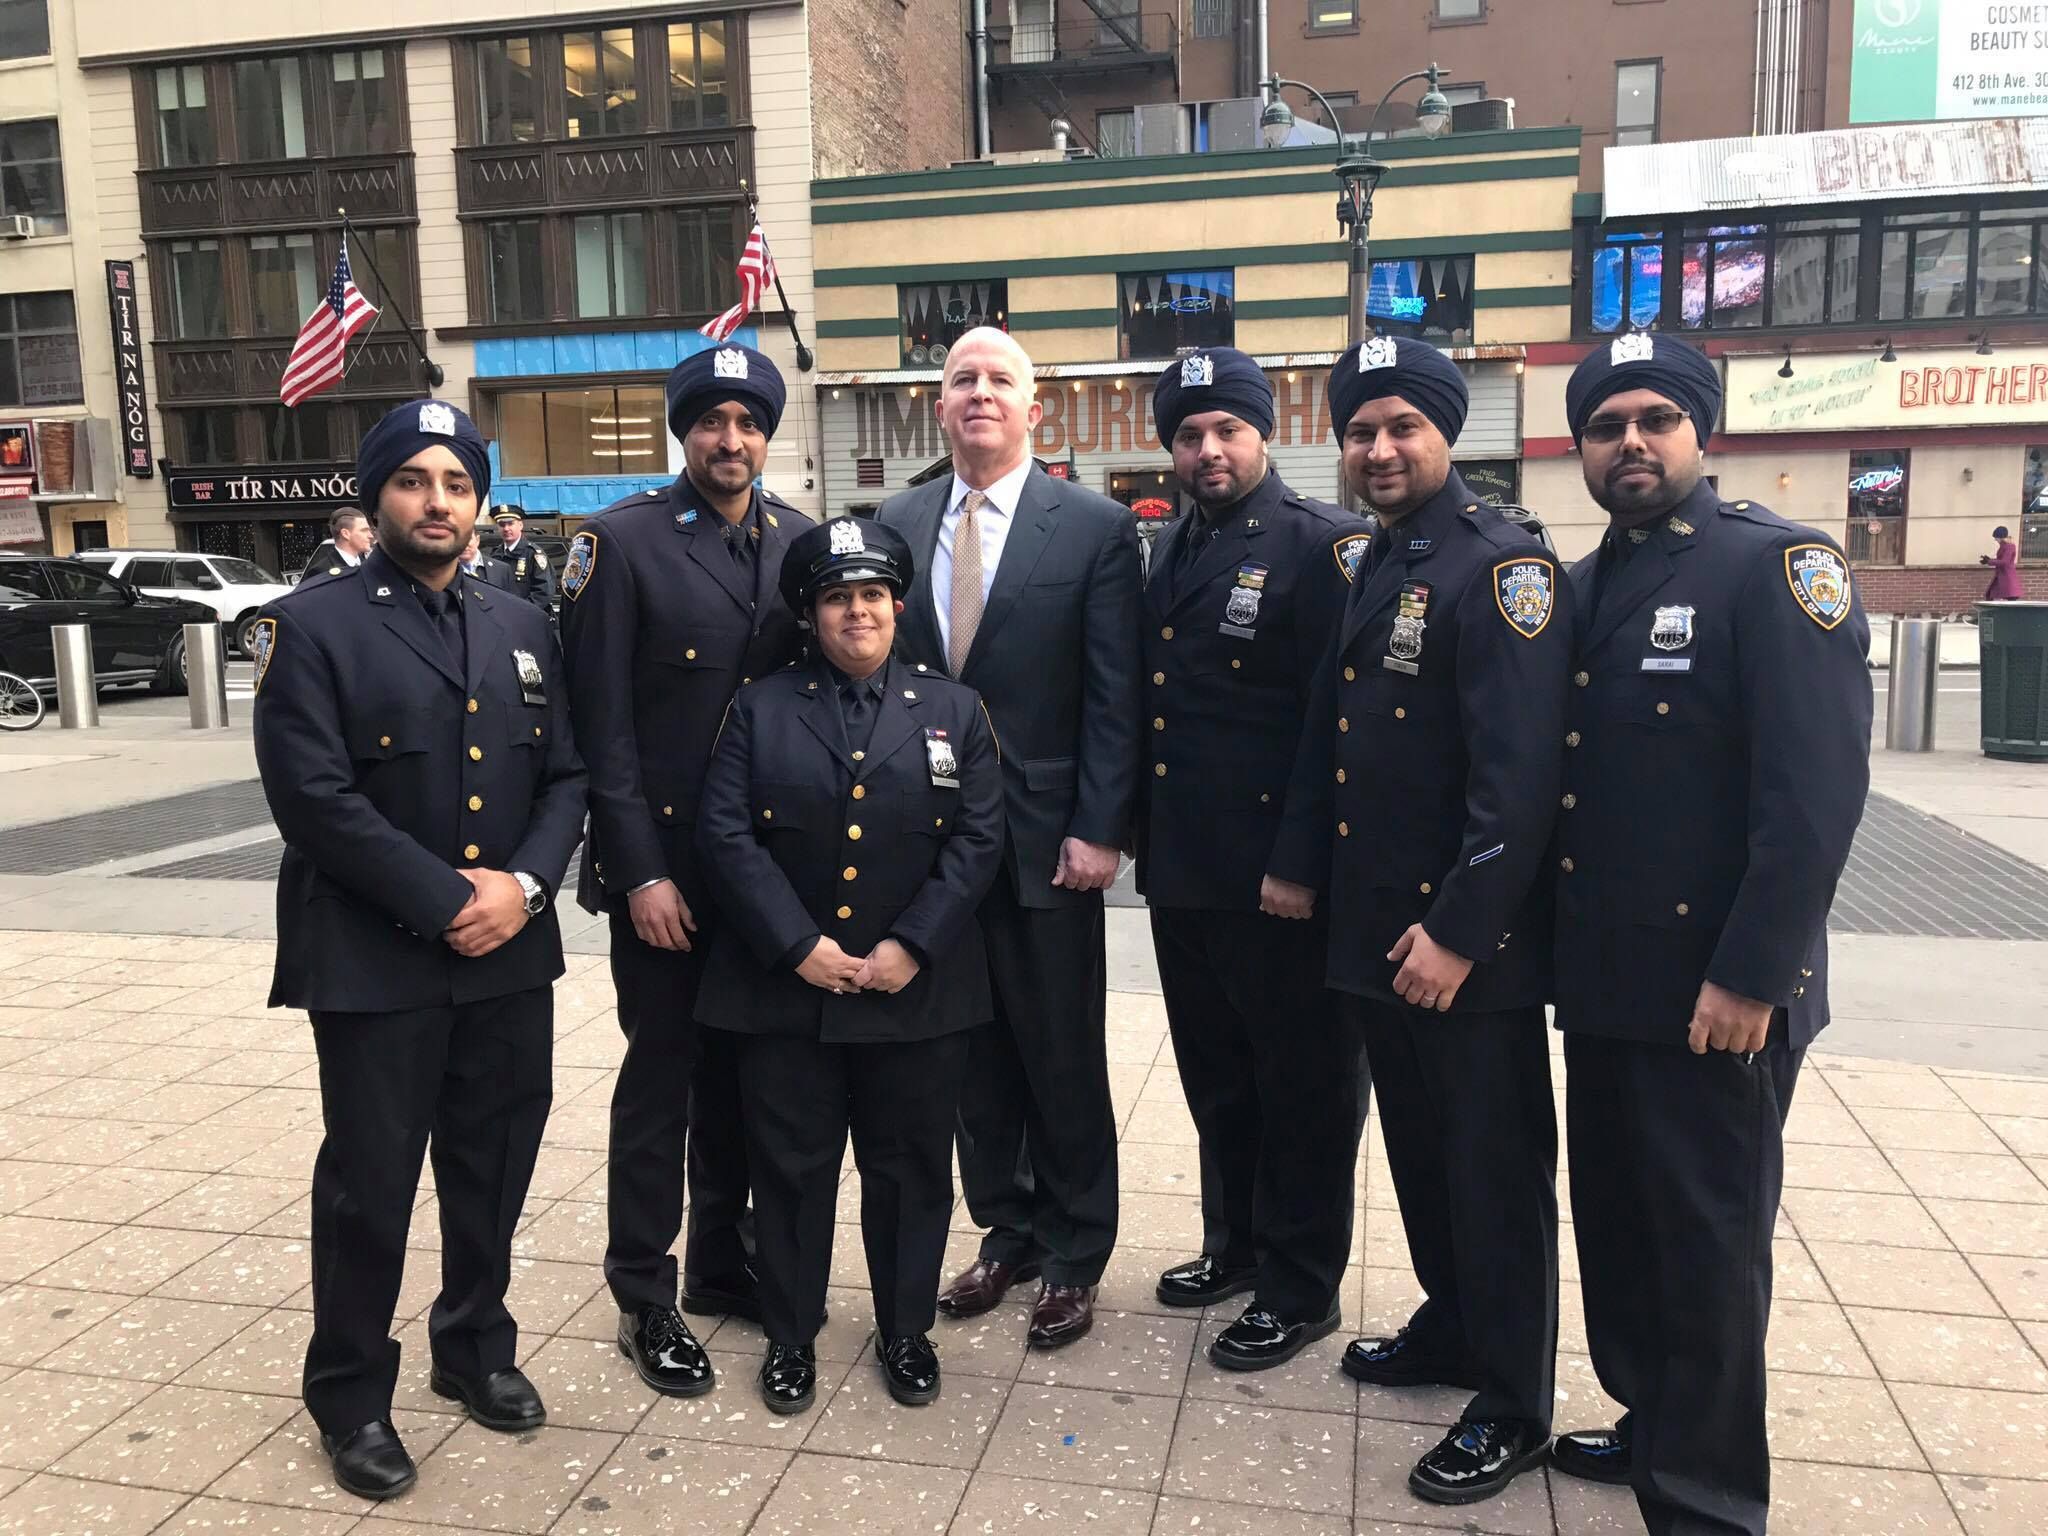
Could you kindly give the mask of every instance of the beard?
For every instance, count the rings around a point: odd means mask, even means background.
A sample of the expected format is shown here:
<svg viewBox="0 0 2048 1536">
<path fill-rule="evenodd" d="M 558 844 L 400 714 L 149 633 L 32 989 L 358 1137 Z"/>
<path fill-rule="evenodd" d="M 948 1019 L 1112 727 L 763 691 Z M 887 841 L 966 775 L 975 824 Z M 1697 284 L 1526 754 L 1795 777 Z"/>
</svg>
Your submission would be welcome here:
<svg viewBox="0 0 2048 1536">
<path fill-rule="evenodd" d="M 1650 517 L 1676 507 L 1690 495 L 1699 478 L 1698 467 L 1675 473 L 1653 459 L 1645 457 L 1621 460 L 1611 467 L 1595 499 L 1613 516 L 1627 521 Z M 1644 478 L 1629 480 L 1624 477 L 1633 472 L 1641 472 Z"/>
</svg>

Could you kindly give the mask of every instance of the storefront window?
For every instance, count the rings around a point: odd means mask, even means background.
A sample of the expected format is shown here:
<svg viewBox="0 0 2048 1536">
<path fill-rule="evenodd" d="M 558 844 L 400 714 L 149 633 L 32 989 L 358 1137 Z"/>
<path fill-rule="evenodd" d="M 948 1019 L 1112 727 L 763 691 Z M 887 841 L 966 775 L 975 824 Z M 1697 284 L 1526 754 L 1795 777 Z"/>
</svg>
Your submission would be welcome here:
<svg viewBox="0 0 2048 1536">
<path fill-rule="evenodd" d="M 1114 500 L 1130 508 L 1142 531 L 1149 533 L 1174 519 L 1180 511 L 1180 488 L 1176 477 L 1171 473 L 1146 468 L 1109 471 L 1106 484 L 1107 494 Z"/>
<path fill-rule="evenodd" d="M 905 366 L 942 366 L 953 345 L 968 330 L 985 325 L 1007 330 L 1007 281 L 1003 279 L 899 286 L 899 312 L 902 329 L 902 358 Z"/>
<path fill-rule="evenodd" d="M 2019 545 L 2022 559 L 2048 560 L 2048 446 L 2033 446 L 2026 451 Z"/>
<path fill-rule="evenodd" d="M 539 137 L 537 92 L 533 38 L 523 36 L 482 40 L 476 44 L 481 141 L 486 144 L 532 143 Z"/>
<path fill-rule="evenodd" d="M 1899 565 L 1904 563 L 1908 486 L 1909 453 L 1905 450 L 1875 450 L 1850 454 L 1847 553 L 1852 565 Z"/>
<path fill-rule="evenodd" d="M 567 137 L 577 139 L 641 132 L 643 125 L 635 73 L 634 32 L 630 27 L 567 34 L 563 38 L 563 59 L 567 106 Z"/>
<path fill-rule="evenodd" d="M 721 126 L 730 123 L 733 116 L 729 92 L 727 52 L 728 24 L 723 18 L 694 23 L 688 22 L 672 23 L 668 29 L 671 126 L 678 129 Z"/>
<path fill-rule="evenodd" d="M 665 474 L 667 466 L 665 401 L 660 385 L 507 392 L 496 397 L 501 473 L 503 477 L 636 475 Z"/>
<path fill-rule="evenodd" d="M 239 158 L 244 161 L 299 159 L 307 154 L 301 61 L 293 55 L 235 62 L 234 96 Z"/>
<path fill-rule="evenodd" d="M 1373 261 L 1367 310 L 1379 332 L 1401 336 L 1466 342 L 1471 339 L 1473 322 L 1472 259 L 1468 256 Z"/>
<path fill-rule="evenodd" d="M 1189 272 L 1152 272 L 1119 276 L 1120 313 L 1119 359 L 1171 357 L 1194 348 L 1234 344 L 1234 270 Z"/>
</svg>

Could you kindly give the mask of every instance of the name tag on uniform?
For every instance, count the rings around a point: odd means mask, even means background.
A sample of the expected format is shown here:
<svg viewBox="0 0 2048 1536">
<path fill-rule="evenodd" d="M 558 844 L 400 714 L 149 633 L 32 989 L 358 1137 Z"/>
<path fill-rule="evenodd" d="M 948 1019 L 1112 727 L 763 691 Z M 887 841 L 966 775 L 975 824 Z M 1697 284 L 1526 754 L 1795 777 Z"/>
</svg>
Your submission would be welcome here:
<svg viewBox="0 0 2048 1536">
<path fill-rule="evenodd" d="M 1399 659 L 1392 656 L 1383 656 L 1382 661 L 1383 668 L 1408 675 L 1419 675 L 1419 663 Z"/>
<path fill-rule="evenodd" d="M 1689 673 L 1692 667 L 1692 657 L 1666 657 L 1646 657 L 1642 659 L 1640 670 L 1644 672 L 1659 673 Z"/>
<path fill-rule="evenodd" d="M 926 728 L 924 733 L 931 784 L 935 787 L 959 789 L 957 757 L 944 729 Z"/>
<path fill-rule="evenodd" d="M 523 703 L 534 706 L 545 706 L 547 702 L 542 671 L 535 657 L 525 650 L 513 650 L 512 655 L 521 689 Z"/>
</svg>

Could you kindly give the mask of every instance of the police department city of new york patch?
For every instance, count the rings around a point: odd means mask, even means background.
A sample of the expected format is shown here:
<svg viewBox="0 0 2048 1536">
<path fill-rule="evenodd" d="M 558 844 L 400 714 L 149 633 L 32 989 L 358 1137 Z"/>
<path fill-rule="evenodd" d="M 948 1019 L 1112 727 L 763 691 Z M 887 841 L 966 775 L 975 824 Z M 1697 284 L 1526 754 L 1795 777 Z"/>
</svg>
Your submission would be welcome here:
<svg viewBox="0 0 2048 1536">
<path fill-rule="evenodd" d="M 277 620 L 265 618 L 257 621 L 254 627 L 251 652 L 254 669 L 254 690 L 259 692 L 276 647 Z"/>
<path fill-rule="evenodd" d="M 1500 562 L 1493 568 L 1497 606 L 1514 632 L 1527 639 L 1534 639 L 1547 625 L 1554 611 L 1555 571 L 1548 560 L 1527 557 Z"/>
<path fill-rule="evenodd" d="M 1337 539 L 1333 545 L 1333 555 L 1347 583 L 1353 583 L 1370 543 L 1370 535 L 1356 534 Z"/>
<path fill-rule="evenodd" d="M 1844 558 L 1832 548 L 1823 544 L 1809 543 L 1791 546 L 1784 551 L 1786 577 L 1794 599 L 1805 613 L 1823 630 L 1833 630 L 1848 614 L 1851 607 L 1851 578 Z"/>
<path fill-rule="evenodd" d="M 590 532 L 580 532 L 571 540 L 562 576 L 562 589 L 571 602 L 577 599 L 591 576 L 597 555 L 597 535 Z"/>
</svg>

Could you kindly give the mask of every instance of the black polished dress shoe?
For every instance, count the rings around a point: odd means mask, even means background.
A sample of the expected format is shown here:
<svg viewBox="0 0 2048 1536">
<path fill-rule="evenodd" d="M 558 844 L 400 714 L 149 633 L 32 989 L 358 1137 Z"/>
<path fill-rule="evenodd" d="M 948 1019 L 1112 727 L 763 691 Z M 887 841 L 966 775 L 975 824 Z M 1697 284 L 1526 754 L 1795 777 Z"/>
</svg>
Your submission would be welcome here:
<svg viewBox="0 0 2048 1536">
<path fill-rule="evenodd" d="M 1542 1465 L 1548 1455 L 1549 1435 L 1539 1426 L 1522 1419 L 1464 1420 L 1417 1463 L 1407 1479 L 1412 1493 L 1433 1503 L 1457 1505 L 1473 1503 L 1499 1494 L 1518 1474 Z"/>
<path fill-rule="evenodd" d="M 773 1412 L 784 1415 L 802 1412 L 811 1406 L 815 1398 L 816 1376 L 816 1356 L 814 1347 L 770 1343 L 759 1374 L 760 1389 L 766 1406 Z"/>
<path fill-rule="evenodd" d="M 1345 1349 L 1340 1368 L 1351 1378 L 1374 1385 L 1398 1387 L 1439 1385 L 1478 1390 L 1482 1384 L 1476 1369 L 1464 1360 L 1426 1352 L 1413 1340 L 1410 1330 L 1405 1328 L 1392 1337 L 1371 1337 L 1355 1340 Z"/>
<path fill-rule="evenodd" d="M 681 1291 L 681 1310 L 692 1315 L 721 1315 L 734 1316 L 759 1324 L 762 1320 L 758 1297 L 758 1273 L 750 1260 L 738 1272 L 714 1277 L 693 1277 L 685 1273 Z"/>
<path fill-rule="evenodd" d="M 412 1487 L 418 1475 L 414 1464 L 389 1420 L 369 1422 L 343 1437 L 321 1434 L 322 1447 L 332 1459 L 335 1482 L 344 1490 L 359 1497 L 379 1501 L 394 1498 Z"/>
<path fill-rule="evenodd" d="M 921 1334 L 889 1339 L 877 1333 L 876 1348 L 890 1395 L 901 1404 L 920 1406 L 931 1403 L 940 1391 L 941 1373 L 936 1351 L 928 1336 Z"/>
<path fill-rule="evenodd" d="M 633 1363 L 641 1379 L 659 1393 L 686 1398 L 708 1392 L 715 1384 L 715 1373 L 705 1351 L 675 1308 L 649 1308 L 637 1314 L 621 1314 L 617 1332 L 618 1347 Z"/>
<path fill-rule="evenodd" d="M 1256 1265 L 1227 1265 L 1215 1255 L 1204 1253 L 1197 1258 L 1169 1268 L 1161 1273 L 1156 1288 L 1157 1299 L 1163 1304 L 1178 1307 L 1198 1307 L 1210 1305 L 1254 1288 L 1257 1277 Z"/>
<path fill-rule="evenodd" d="M 1632 1466 L 1631 1442 L 1626 1432 L 1617 1427 L 1564 1433 L 1555 1439 L 1550 1452 L 1551 1463 L 1559 1471 L 1579 1479 L 1605 1484 L 1626 1485 L 1630 1481 Z"/>
<path fill-rule="evenodd" d="M 1262 1370 L 1284 1363 L 1309 1344 L 1337 1330 L 1341 1319 L 1340 1309 L 1333 1303 L 1326 1317 L 1312 1321 L 1290 1322 L 1255 1304 L 1219 1334 L 1210 1347 L 1211 1362 L 1221 1368 L 1242 1371 Z"/>
<path fill-rule="evenodd" d="M 518 1432 L 538 1427 L 546 1421 L 546 1411 L 538 1391 L 517 1367 L 502 1368 L 479 1379 L 462 1378 L 435 1365 L 430 1372 L 430 1389 L 438 1396 L 463 1402 L 470 1418 L 485 1428 L 503 1432 Z"/>
</svg>

